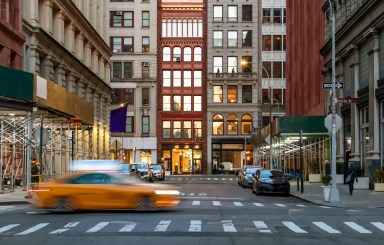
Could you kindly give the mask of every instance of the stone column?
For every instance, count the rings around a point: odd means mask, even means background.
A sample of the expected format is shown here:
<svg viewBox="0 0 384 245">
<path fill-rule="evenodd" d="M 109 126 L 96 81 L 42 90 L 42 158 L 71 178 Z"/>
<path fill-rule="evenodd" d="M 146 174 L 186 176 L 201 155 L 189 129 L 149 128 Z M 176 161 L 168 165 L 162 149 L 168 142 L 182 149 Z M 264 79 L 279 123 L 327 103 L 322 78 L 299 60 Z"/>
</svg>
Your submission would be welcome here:
<svg viewBox="0 0 384 245">
<path fill-rule="evenodd" d="M 92 63 L 92 69 L 96 75 L 100 75 L 99 69 L 97 68 L 99 68 L 98 64 L 99 66 L 99 61 L 98 52 L 95 48 L 92 52 L 91 65 Z"/>
<path fill-rule="evenodd" d="M 78 59 L 82 61 L 84 61 L 84 37 L 83 33 L 79 32 L 78 32 L 76 36 L 75 45 L 75 54 Z"/>
<path fill-rule="evenodd" d="M 68 51 L 69 51 L 74 54 L 75 52 L 75 26 L 73 22 L 68 22 L 65 27 L 65 45 Z"/>
<path fill-rule="evenodd" d="M 28 13 L 27 12 L 26 20 L 34 27 L 38 27 L 40 26 L 39 11 L 39 0 L 31 0 L 27 1 L 23 1 L 23 8 L 27 9 Z"/>
<path fill-rule="evenodd" d="M 56 68 L 57 77 L 57 81 L 55 81 L 59 86 L 64 87 L 65 87 L 66 83 L 65 66 L 61 64 Z"/>
<path fill-rule="evenodd" d="M 104 68 L 104 73 L 103 80 L 104 80 L 106 84 L 110 84 L 110 71 L 111 67 L 110 63 L 106 62 Z"/>
<path fill-rule="evenodd" d="M 70 92 L 72 93 L 76 93 L 76 84 L 77 76 L 76 74 L 71 72 L 71 74 L 70 72 L 67 76 L 66 82 L 67 81 L 66 85 L 66 89 Z"/>
<path fill-rule="evenodd" d="M 356 104 L 351 104 L 351 149 L 350 158 L 349 162 L 360 163 L 360 145 L 359 122 L 359 110 Z M 358 98 L 357 92 L 360 88 L 359 87 L 359 76 L 360 72 L 359 53 L 359 49 L 355 46 L 352 51 L 351 58 L 353 63 L 350 65 L 351 71 L 351 97 Z"/>
<path fill-rule="evenodd" d="M 44 78 L 50 80 L 54 80 L 54 67 L 53 69 L 54 63 L 54 57 L 50 55 L 47 55 L 43 60 L 43 65 L 41 73 Z"/>
<path fill-rule="evenodd" d="M 92 53 L 92 46 L 90 42 L 88 41 L 87 41 L 84 46 L 84 63 L 88 68 L 92 69 L 91 59 Z"/>
<path fill-rule="evenodd" d="M 55 19 L 55 27 L 53 30 L 55 39 L 61 44 L 64 45 L 64 21 L 65 17 L 64 12 L 60 10 L 56 12 L 54 17 Z"/>
<path fill-rule="evenodd" d="M 41 17 L 40 22 L 42 28 L 48 33 L 52 34 L 52 0 L 43 0 L 43 4 L 42 11 L 40 17 Z"/>
<path fill-rule="evenodd" d="M 93 99 L 93 92 L 94 88 L 88 84 L 86 85 L 85 86 L 85 100 L 90 103 L 92 103 Z"/>
<path fill-rule="evenodd" d="M 105 80 L 105 70 L 103 69 L 105 69 L 104 65 L 105 67 L 105 59 L 104 61 L 103 57 L 101 57 L 99 58 L 98 67 L 99 77 L 103 80 Z"/>
<path fill-rule="evenodd" d="M 80 79 L 77 81 L 76 92 L 76 93 L 79 97 L 84 98 L 85 94 L 84 87 L 85 83 L 84 85 L 84 80 Z"/>
</svg>

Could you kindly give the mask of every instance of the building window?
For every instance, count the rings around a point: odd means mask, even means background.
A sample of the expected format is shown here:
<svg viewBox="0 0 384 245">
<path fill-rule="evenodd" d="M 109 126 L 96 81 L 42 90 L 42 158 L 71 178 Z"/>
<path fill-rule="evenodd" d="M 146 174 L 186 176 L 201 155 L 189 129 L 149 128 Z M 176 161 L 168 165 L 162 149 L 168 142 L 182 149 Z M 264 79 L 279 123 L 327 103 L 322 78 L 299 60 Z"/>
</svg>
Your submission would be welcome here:
<svg viewBox="0 0 384 245">
<path fill-rule="evenodd" d="M 280 61 L 276 62 L 273 62 L 273 72 L 272 77 L 275 78 L 282 78 L 282 62 Z"/>
<path fill-rule="evenodd" d="M 183 111 L 192 111 L 192 97 L 190 96 L 183 96 Z"/>
<path fill-rule="evenodd" d="M 223 135 L 224 131 L 224 123 L 223 116 L 219 114 L 217 114 L 213 116 L 212 133 L 214 135 Z"/>
<path fill-rule="evenodd" d="M 191 139 L 192 137 L 192 121 L 184 121 L 183 124 L 183 130 L 184 134 L 183 135 L 184 139 Z"/>
<path fill-rule="evenodd" d="M 243 31 L 242 34 L 242 46 L 245 47 L 252 47 L 252 31 L 250 30 L 246 30 L 248 31 Z"/>
<path fill-rule="evenodd" d="M 173 87 L 181 87 L 181 71 L 179 70 L 174 70 L 173 73 Z"/>
<path fill-rule="evenodd" d="M 147 37 L 142 37 L 142 52 L 146 53 L 150 52 L 150 44 L 149 46 L 150 42 L 149 44 L 150 40 L 149 37 L 145 36 Z"/>
<path fill-rule="evenodd" d="M 202 137 L 202 122 L 200 121 L 194 121 L 194 135 L 195 141 L 200 141 Z"/>
<path fill-rule="evenodd" d="M 216 47 L 222 47 L 223 45 L 223 32 L 221 31 L 213 31 L 213 46 Z"/>
<path fill-rule="evenodd" d="M 142 65 L 142 78 L 149 78 L 149 62 L 143 62 Z"/>
<path fill-rule="evenodd" d="M 163 61 L 171 61 L 171 52 L 170 47 L 164 47 L 163 50 Z"/>
<path fill-rule="evenodd" d="M 252 5 L 242 5 L 242 21 L 252 21 Z"/>
<path fill-rule="evenodd" d="M 270 94 L 270 90 L 269 88 L 267 89 L 262 89 L 262 98 L 263 104 L 269 104 L 270 99 L 269 99 L 270 97 L 269 92 Z"/>
<path fill-rule="evenodd" d="M 190 47 L 185 47 L 184 50 L 184 60 L 185 62 L 189 62 L 192 61 L 192 51 Z"/>
<path fill-rule="evenodd" d="M 113 62 L 113 78 L 117 79 L 122 78 L 122 63 L 120 62 Z"/>
<path fill-rule="evenodd" d="M 133 63 L 131 62 L 124 62 L 124 78 L 132 78 L 133 74 Z"/>
<path fill-rule="evenodd" d="M 181 62 L 181 48 L 179 47 L 175 47 L 173 50 L 173 61 L 176 62 Z"/>
<path fill-rule="evenodd" d="M 223 86 L 221 85 L 214 85 L 213 88 L 213 103 L 223 103 Z"/>
<path fill-rule="evenodd" d="M 114 53 L 127 52 L 133 52 L 133 37 L 112 37 L 112 49 Z"/>
<path fill-rule="evenodd" d="M 150 117 L 148 116 L 143 116 L 142 119 L 142 134 L 146 134 L 145 135 L 149 134 L 150 130 L 150 126 L 149 121 L 150 123 Z"/>
<path fill-rule="evenodd" d="M 242 85 L 242 103 L 252 103 L 252 85 Z"/>
<path fill-rule="evenodd" d="M 281 35 L 273 35 L 273 51 L 281 51 L 282 49 L 282 40 Z"/>
<path fill-rule="evenodd" d="M 128 133 L 133 133 L 134 125 L 134 117 L 132 116 L 128 116 L 126 117 L 125 132 Z"/>
<path fill-rule="evenodd" d="M 231 114 L 227 116 L 227 134 L 238 134 L 238 118 L 235 114 Z"/>
<path fill-rule="evenodd" d="M 220 6 L 217 5 L 213 6 L 213 21 L 223 21 L 223 6 Z"/>
<path fill-rule="evenodd" d="M 191 70 L 184 70 L 183 73 L 183 86 L 186 87 L 191 87 L 192 85 L 192 74 Z"/>
<path fill-rule="evenodd" d="M 271 9 L 263 9 L 263 16 L 262 23 L 265 24 L 270 24 L 271 22 Z"/>
<path fill-rule="evenodd" d="M 235 5 L 229 5 L 228 8 L 228 21 L 237 21 L 237 6 Z"/>
<path fill-rule="evenodd" d="M 202 111 L 202 96 L 194 96 L 193 102 L 194 104 L 194 111 Z"/>
<path fill-rule="evenodd" d="M 193 86 L 196 87 L 202 87 L 202 71 L 198 70 L 195 70 L 194 73 L 194 77 Z"/>
<path fill-rule="evenodd" d="M 223 57 L 215 56 L 213 58 L 213 72 L 217 73 L 218 74 L 222 73 L 223 71 Z"/>
<path fill-rule="evenodd" d="M 181 121 L 173 121 L 173 138 L 176 139 L 180 139 L 181 137 Z"/>
<path fill-rule="evenodd" d="M 228 103 L 237 103 L 237 85 L 228 85 L 227 90 L 227 99 Z"/>
<path fill-rule="evenodd" d="M 163 73 L 163 87 L 170 87 L 171 85 L 171 71 L 169 70 L 164 70 Z"/>
<path fill-rule="evenodd" d="M 194 50 L 194 61 L 198 61 L 198 62 L 202 61 L 202 51 L 201 47 L 195 47 Z"/>
<path fill-rule="evenodd" d="M 142 27 L 149 27 L 150 23 L 150 16 L 149 11 L 143 11 L 142 14 Z"/>
<path fill-rule="evenodd" d="M 111 27 L 133 27 L 134 25 L 133 17 L 134 13 L 135 12 L 129 11 L 112 11 L 111 14 Z"/>
<path fill-rule="evenodd" d="M 274 9 L 273 12 L 273 23 L 276 24 L 282 23 L 282 18 L 281 9 Z"/>
<path fill-rule="evenodd" d="M 173 111 L 177 112 L 181 111 L 181 96 L 179 95 L 174 95 L 173 98 Z"/>
<path fill-rule="evenodd" d="M 271 51 L 271 36 L 269 35 L 263 35 L 262 38 L 262 51 Z"/>
<path fill-rule="evenodd" d="M 171 96 L 167 95 L 164 95 L 163 98 L 163 111 L 171 111 Z"/>
<path fill-rule="evenodd" d="M 228 47 L 237 47 L 238 39 L 237 41 L 238 37 L 238 32 L 236 31 L 228 31 L 228 35 L 227 39 L 228 38 L 227 42 Z"/>
<path fill-rule="evenodd" d="M 271 62 L 263 62 L 262 65 L 263 65 L 262 74 L 262 78 L 271 78 Z"/>
<path fill-rule="evenodd" d="M 163 129 L 163 139 L 170 139 L 171 127 L 171 122 L 169 121 L 163 121 L 162 125 L 163 123 L 162 131 Z"/>
<path fill-rule="evenodd" d="M 142 106 L 149 106 L 150 102 L 150 95 L 149 91 L 150 92 L 149 88 L 142 88 Z"/>
<path fill-rule="evenodd" d="M 232 73 L 233 76 L 236 72 L 237 74 L 237 57 L 235 56 L 233 57 L 229 57 L 227 58 L 228 62 L 227 60 L 228 64 L 228 73 Z"/>
<path fill-rule="evenodd" d="M 246 114 L 241 117 L 241 124 L 242 134 L 249 134 L 247 135 L 251 134 L 252 130 L 252 117 L 248 114 Z"/>
<path fill-rule="evenodd" d="M 241 60 L 242 64 L 242 72 L 245 73 L 251 73 L 252 71 L 252 56 L 242 56 Z"/>
</svg>

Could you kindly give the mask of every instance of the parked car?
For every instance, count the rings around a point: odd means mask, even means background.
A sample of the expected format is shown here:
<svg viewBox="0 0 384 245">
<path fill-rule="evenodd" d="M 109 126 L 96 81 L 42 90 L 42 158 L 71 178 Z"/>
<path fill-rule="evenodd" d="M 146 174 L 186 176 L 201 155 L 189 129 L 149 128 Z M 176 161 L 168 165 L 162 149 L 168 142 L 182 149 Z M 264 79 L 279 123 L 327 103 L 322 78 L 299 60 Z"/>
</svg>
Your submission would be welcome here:
<svg viewBox="0 0 384 245">
<path fill-rule="evenodd" d="M 263 170 L 258 170 L 254 175 L 252 181 L 252 191 L 257 195 L 265 193 L 274 193 L 283 194 L 289 196 L 290 192 L 290 184 L 288 180 L 282 171 L 278 170 L 273 170 L 261 169 Z"/>
<path fill-rule="evenodd" d="M 122 176 L 117 173 L 91 172 L 75 174 L 62 179 L 38 184 L 37 189 L 32 190 L 37 194 L 33 196 L 33 204 L 39 208 L 50 209 L 54 211 L 96 210 L 119 209 L 147 209 L 151 210 L 156 209 L 173 207 L 179 204 L 179 188 L 175 186 L 160 184 L 151 184 L 145 183 L 134 176 L 126 175 Z"/>
<path fill-rule="evenodd" d="M 149 166 L 151 166 L 154 176 L 154 178 L 159 180 L 164 181 L 165 179 L 165 170 L 163 164 L 152 164 Z"/>
<path fill-rule="evenodd" d="M 257 170 L 262 169 L 262 167 L 261 166 L 249 165 L 245 165 L 241 171 L 239 171 L 238 178 L 238 184 L 243 187 L 245 188 L 253 186 L 252 185 L 252 178 L 253 178 L 252 174 L 255 174 Z"/>
<path fill-rule="evenodd" d="M 146 180 L 150 182 L 154 182 L 155 180 L 154 174 L 152 169 L 148 163 L 133 163 L 131 164 L 130 165 L 130 169 L 131 175 L 135 176 L 141 179 Z"/>
</svg>

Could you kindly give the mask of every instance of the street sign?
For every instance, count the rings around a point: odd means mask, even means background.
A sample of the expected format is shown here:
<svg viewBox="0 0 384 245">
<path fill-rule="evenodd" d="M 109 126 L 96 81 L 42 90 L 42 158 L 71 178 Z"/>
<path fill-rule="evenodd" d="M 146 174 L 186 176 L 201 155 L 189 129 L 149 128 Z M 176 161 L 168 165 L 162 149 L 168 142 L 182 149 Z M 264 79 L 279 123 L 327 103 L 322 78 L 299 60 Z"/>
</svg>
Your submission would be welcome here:
<svg viewBox="0 0 384 245">
<path fill-rule="evenodd" d="M 323 83 L 323 88 L 326 89 L 332 89 L 332 83 Z M 335 88 L 338 89 L 339 89 L 343 88 L 343 83 L 337 82 L 335 84 Z"/>
<path fill-rule="evenodd" d="M 324 123 L 325 126 L 331 133 L 332 129 L 332 114 L 330 114 L 325 118 Z M 336 121 L 335 122 L 335 126 L 337 132 L 341 127 L 342 125 L 342 118 L 337 114 L 335 114 Z"/>
<path fill-rule="evenodd" d="M 350 104 L 358 103 L 358 98 L 339 98 L 338 100 L 337 98 L 337 103 Z"/>
</svg>

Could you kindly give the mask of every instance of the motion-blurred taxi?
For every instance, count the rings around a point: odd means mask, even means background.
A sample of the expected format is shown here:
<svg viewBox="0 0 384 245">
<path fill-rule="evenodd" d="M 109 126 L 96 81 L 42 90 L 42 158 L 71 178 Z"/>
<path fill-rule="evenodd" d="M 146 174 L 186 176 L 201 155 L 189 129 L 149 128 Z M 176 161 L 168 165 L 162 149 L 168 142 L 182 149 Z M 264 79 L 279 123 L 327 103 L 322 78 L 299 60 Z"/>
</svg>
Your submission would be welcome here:
<svg viewBox="0 0 384 245">
<path fill-rule="evenodd" d="M 45 183 L 40 183 L 35 191 L 35 195 L 34 203 L 37 207 L 57 211 L 94 210 L 121 209 L 152 210 L 174 207 L 180 203 L 178 187 L 169 185 L 161 184 L 146 183 L 139 179 L 129 175 L 123 175 L 115 173 L 91 172 L 87 173 L 75 174 L 59 180 Z"/>
</svg>

